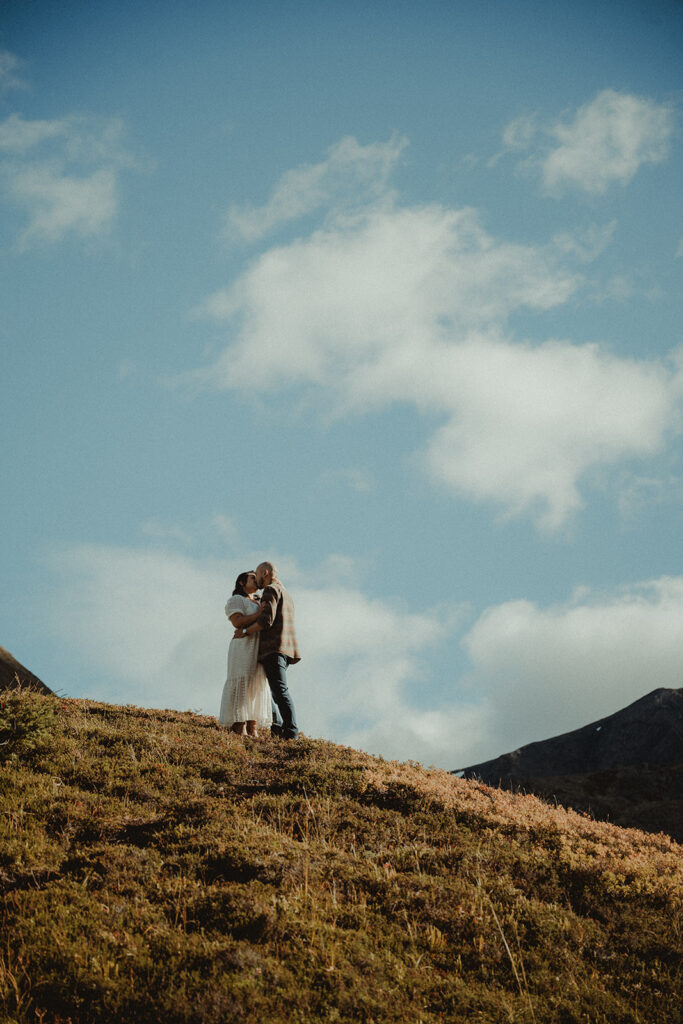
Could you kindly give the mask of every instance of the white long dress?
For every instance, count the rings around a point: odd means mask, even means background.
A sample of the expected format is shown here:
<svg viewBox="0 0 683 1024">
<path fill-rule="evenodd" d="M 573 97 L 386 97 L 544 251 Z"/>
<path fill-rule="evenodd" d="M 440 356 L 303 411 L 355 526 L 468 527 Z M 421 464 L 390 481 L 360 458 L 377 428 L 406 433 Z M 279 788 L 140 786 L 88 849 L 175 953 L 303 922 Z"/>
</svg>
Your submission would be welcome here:
<svg viewBox="0 0 683 1024">
<path fill-rule="evenodd" d="M 255 635 L 244 638 L 231 640 L 228 651 L 227 676 L 222 695 L 219 718 L 220 724 L 229 728 L 235 722 L 256 721 L 258 726 L 266 728 L 272 724 L 272 707 L 270 691 L 263 667 L 257 660 L 259 636 Z M 232 595 L 224 609 L 228 618 L 234 614 L 250 615 L 259 609 L 258 603 L 239 595 Z"/>
</svg>

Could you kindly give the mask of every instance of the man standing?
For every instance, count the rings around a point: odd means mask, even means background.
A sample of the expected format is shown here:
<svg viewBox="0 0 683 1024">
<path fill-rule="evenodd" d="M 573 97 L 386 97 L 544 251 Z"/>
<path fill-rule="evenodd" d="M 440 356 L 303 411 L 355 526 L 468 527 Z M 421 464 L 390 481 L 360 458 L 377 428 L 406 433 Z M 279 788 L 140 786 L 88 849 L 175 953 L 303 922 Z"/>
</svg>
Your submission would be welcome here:
<svg viewBox="0 0 683 1024">
<path fill-rule="evenodd" d="M 259 588 L 263 588 L 261 599 L 262 610 L 256 621 L 244 630 L 236 629 L 235 638 L 260 632 L 258 660 L 262 663 L 270 688 L 273 701 L 273 722 L 271 733 L 287 739 L 295 739 L 298 734 L 294 705 L 288 690 L 286 672 L 288 665 L 301 661 L 294 627 L 294 604 L 289 594 L 277 577 L 277 568 L 270 562 L 263 562 L 256 568 L 256 581 Z"/>
</svg>

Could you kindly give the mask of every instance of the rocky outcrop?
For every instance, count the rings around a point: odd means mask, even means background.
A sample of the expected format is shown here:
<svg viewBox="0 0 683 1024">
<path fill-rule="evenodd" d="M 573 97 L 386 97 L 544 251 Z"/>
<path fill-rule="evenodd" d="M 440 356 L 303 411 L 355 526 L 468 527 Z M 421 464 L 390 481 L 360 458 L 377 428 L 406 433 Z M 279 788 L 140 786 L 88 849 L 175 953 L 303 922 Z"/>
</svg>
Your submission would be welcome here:
<svg viewBox="0 0 683 1024">
<path fill-rule="evenodd" d="M 6 649 L 0 646 L 0 691 L 14 688 L 18 686 L 26 689 L 45 694 L 50 694 L 54 692 L 36 676 L 15 659 Z"/>
</svg>

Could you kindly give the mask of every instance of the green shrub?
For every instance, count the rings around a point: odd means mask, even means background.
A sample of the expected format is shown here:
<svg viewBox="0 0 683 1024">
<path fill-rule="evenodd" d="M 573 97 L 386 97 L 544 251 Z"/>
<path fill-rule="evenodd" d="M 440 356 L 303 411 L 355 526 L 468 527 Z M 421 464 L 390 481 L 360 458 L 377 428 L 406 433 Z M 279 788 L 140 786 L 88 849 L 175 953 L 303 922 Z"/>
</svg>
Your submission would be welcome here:
<svg viewBox="0 0 683 1024">
<path fill-rule="evenodd" d="M 54 732 L 55 722 L 54 698 L 18 689 L 0 693 L 0 761 L 30 760 L 34 755 L 46 749 Z"/>
</svg>

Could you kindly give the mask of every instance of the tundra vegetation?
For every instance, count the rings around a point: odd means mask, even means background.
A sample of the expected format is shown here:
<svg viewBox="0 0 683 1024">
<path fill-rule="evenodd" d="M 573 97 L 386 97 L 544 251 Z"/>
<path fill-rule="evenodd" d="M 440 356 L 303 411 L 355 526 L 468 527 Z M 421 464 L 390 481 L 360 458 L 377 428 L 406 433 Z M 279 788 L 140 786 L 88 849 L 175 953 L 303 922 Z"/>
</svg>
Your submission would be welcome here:
<svg viewBox="0 0 683 1024">
<path fill-rule="evenodd" d="M 390 762 L 324 741 L 304 738 L 292 743 L 227 735 L 212 717 L 58 698 L 15 690 L 0 694 L 0 756 L 2 933 L 0 939 L 0 1004 L 3 1022 L 174 1024 L 241 1021 L 435 1024 L 440 1021 L 611 1024 L 680 1022 L 683 870 L 680 847 L 667 837 L 618 828 L 529 797 L 498 790 L 413 763 Z"/>
</svg>

